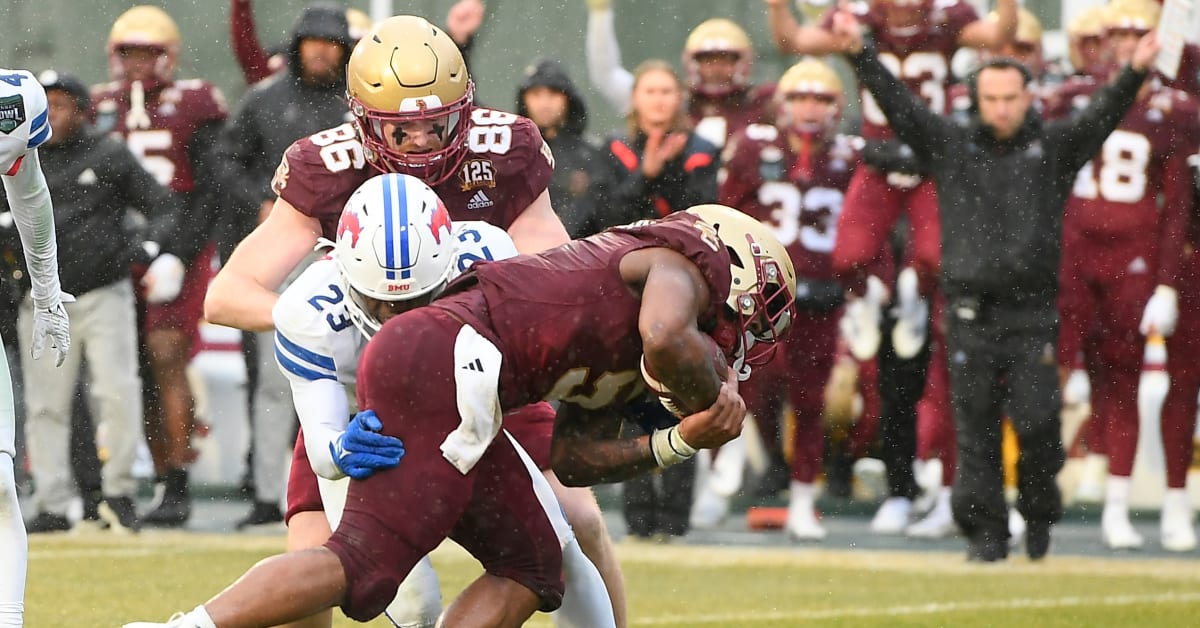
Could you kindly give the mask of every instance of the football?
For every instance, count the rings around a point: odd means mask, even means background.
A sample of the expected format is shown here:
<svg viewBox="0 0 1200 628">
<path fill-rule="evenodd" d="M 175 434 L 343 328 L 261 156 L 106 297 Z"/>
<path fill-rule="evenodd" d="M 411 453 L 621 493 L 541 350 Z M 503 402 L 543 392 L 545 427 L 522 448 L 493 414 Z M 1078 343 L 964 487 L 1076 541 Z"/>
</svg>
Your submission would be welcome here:
<svg viewBox="0 0 1200 628">
<path fill-rule="evenodd" d="M 687 407 L 647 368 L 644 355 L 640 361 L 643 379 L 648 389 L 658 396 L 661 403 L 676 416 L 683 417 L 698 411 Z M 723 352 L 711 336 L 704 335 L 707 347 L 707 354 L 712 364 L 722 381 L 726 380 L 728 369 L 728 364 Z"/>
</svg>

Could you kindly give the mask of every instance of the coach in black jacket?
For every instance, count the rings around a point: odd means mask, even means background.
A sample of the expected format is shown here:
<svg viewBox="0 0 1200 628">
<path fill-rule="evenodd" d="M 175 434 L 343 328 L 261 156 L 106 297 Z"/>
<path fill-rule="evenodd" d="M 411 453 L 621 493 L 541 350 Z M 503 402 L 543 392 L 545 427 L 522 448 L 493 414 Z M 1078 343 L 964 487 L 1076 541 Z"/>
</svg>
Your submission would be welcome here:
<svg viewBox="0 0 1200 628">
<path fill-rule="evenodd" d="M 882 65 L 850 13 L 838 12 L 834 28 L 860 78 L 878 102 L 900 140 L 908 144 L 928 164 L 938 192 L 942 227 L 942 287 L 947 299 L 946 319 L 952 399 L 956 423 L 959 463 L 951 500 L 955 519 L 968 537 L 968 559 L 990 561 L 1006 559 L 1009 536 L 1002 478 L 1000 425 L 1004 412 L 1011 420 L 1021 443 L 1018 509 L 1027 521 L 1026 548 L 1031 559 L 1040 559 L 1048 552 L 1050 525 L 1061 518 L 1063 504 L 1054 478 L 1064 462 L 1059 423 L 1060 400 L 1056 361 L 1057 323 L 1056 299 L 1063 208 L 1077 171 L 1096 153 L 1131 105 L 1159 46 L 1152 32 L 1140 42 L 1131 67 L 1127 67 L 1077 117 L 1044 124 L 1031 106 L 1030 71 L 1012 60 L 1000 59 L 985 63 L 969 80 L 978 117 L 965 127 L 932 112 Z"/>
</svg>

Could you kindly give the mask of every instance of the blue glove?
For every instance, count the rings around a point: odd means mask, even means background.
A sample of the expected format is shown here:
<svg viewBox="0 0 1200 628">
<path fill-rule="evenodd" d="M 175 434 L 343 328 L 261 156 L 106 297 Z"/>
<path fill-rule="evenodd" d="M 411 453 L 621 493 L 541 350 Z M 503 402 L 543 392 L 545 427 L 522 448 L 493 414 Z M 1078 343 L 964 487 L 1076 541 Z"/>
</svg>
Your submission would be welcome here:
<svg viewBox="0 0 1200 628">
<path fill-rule="evenodd" d="M 352 419 L 343 433 L 329 445 L 333 461 L 344 474 L 354 479 L 362 480 L 369 477 L 377 470 L 395 467 L 403 457 L 405 453 L 402 441 L 397 438 L 380 434 L 382 423 L 371 409 L 359 413 Z"/>
</svg>

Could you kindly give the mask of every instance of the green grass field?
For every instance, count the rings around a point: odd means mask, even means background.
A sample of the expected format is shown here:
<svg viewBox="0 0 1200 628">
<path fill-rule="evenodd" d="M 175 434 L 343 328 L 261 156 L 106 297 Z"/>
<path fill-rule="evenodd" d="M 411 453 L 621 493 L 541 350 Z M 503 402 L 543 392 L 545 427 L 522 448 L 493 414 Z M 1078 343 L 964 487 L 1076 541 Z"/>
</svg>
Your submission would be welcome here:
<svg viewBox="0 0 1200 628">
<path fill-rule="evenodd" d="M 831 551 L 809 548 L 764 548 L 638 545 L 618 545 L 627 582 L 632 626 L 1139 626 L 1200 626 L 1200 563 L 1186 560 L 1144 560 L 1056 557 L 1035 565 L 1020 557 L 1001 565 L 970 565 L 958 553 Z M 113 627 L 132 620 L 164 620 L 175 611 L 192 608 L 228 584 L 254 562 L 283 548 L 281 536 L 211 535 L 149 531 L 137 537 L 91 534 L 40 536 L 32 539 L 26 601 L 27 627 Z M 447 601 L 481 571 L 475 561 L 455 546 L 445 545 L 433 554 Z M 530 626 L 552 626 L 546 615 L 536 615 Z M 335 627 L 357 625 L 336 613 Z M 389 625 L 383 618 L 368 625 Z"/>
</svg>

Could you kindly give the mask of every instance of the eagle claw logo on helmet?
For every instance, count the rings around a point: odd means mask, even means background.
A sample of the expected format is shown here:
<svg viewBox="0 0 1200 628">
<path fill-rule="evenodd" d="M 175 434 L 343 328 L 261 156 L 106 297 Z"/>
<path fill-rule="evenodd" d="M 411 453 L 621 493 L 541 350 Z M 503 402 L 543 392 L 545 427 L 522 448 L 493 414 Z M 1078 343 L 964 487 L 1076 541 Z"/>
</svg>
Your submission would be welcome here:
<svg viewBox="0 0 1200 628">
<path fill-rule="evenodd" d="M 731 315 L 736 318 L 742 342 L 741 352 L 746 364 L 763 364 L 772 357 L 776 341 L 786 334 L 795 315 L 796 274 L 789 254 L 768 227 L 740 211 L 717 203 L 691 207 L 686 211 L 697 216 L 715 230 L 718 238 L 726 246 L 730 259 L 731 283 L 726 305 Z M 750 356 L 750 349 L 761 346 L 759 350 Z"/>
</svg>

